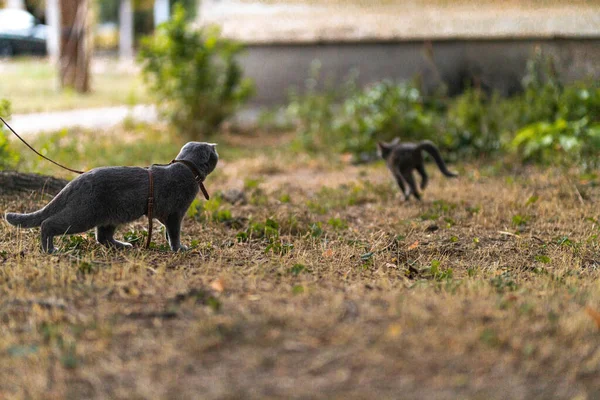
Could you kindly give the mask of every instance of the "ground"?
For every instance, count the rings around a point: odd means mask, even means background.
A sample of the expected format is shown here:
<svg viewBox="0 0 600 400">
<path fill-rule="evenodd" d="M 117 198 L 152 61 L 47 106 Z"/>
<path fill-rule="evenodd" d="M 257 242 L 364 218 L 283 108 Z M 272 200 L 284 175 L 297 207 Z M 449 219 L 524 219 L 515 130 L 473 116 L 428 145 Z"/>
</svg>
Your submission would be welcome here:
<svg viewBox="0 0 600 400">
<path fill-rule="evenodd" d="M 591 399 L 600 397 L 600 286 L 597 203 L 600 195 L 594 176 L 582 176 L 560 170 L 510 166 L 496 161 L 451 165 L 461 176 L 450 181 L 428 165 L 432 178 L 422 201 L 403 201 L 382 163 L 353 167 L 337 156 L 321 157 L 289 153 L 286 135 L 268 139 L 236 137 L 220 140 L 221 163 L 205 183 L 214 200 L 196 202 L 184 223 L 183 240 L 192 250 L 177 254 L 167 252 L 161 230 L 155 231 L 153 250 L 140 248 L 147 222 L 143 219 L 122 227 L 118 234 L 139 245 L 131 251 L 107 251 L 86 234 L 58 239 L 59 254 L 50 256 L 39 252 L 39 229 L 19 230 L 0 222 L 0 398 L 281 398 L 532 399 Z M 33 210 L 45 204 L 50 197 L 35 193 L 0 197 L 0 212 Z M 155 145 L 154 162 L 164 162 L 162 151 L 176 145 L 166 138 Z M 231 205 L 232 189 L 241 190 L 247 200 Z M 71 158 L 71 167 L 86 168 L 86 158 Z M 120 141 L 140 144 L 140 138 L 119 133 Z M 93 138 L 103 158 L 103 137 Z"/>
</svg>

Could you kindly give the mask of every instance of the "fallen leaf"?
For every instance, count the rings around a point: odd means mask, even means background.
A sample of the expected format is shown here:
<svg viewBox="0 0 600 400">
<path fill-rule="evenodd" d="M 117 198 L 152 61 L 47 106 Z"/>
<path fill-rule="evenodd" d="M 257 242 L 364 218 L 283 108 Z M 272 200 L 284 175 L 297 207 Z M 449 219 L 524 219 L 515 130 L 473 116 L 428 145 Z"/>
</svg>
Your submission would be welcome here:
<svg viewBox="0 0 600 400">
<path fill-rule="evenodd" d="M 210 284 L 210 287 L 214 290 L 220 293 L 221 293 L 225 290 L 225 286 L 224 282 L 222 278 L 218 278 Z"/>
<path fill-rule="evenodd" d="M 402 331 L 402 327 L 401 325 L 397 323 L 393 323 L 388 326 L 386 334 L 389 338 L 396 338 L 401 335 Z"/>
<path fill-rule="evenodd" d="M 600 328 L 600 313 L 589 306 L 586 307 L 586 312 L 595 322 L 599 330 Z"/>
<path fill-rule="evenodd" d="M 139 297 L 140 293 L 140 291 L 136 288 L 132 286 L 133 287 L 124 286 L 126 287 L 119 287 L 118 292 L 121 298 L 135 298 Z"/>
<path fill-rule="evenodd" d="M 327 258 L 328 258 L 332 257 L 334 253 L 332 249 L 327 249 L 327 250 L 323 252 L 323 256 Z"/>
<path fill-rule="evenodd" d="M 416 241 L 408 247 L 408 250 L 412 250 L 418 247 L 419 245 L 419 241 Z"/>
</svg>

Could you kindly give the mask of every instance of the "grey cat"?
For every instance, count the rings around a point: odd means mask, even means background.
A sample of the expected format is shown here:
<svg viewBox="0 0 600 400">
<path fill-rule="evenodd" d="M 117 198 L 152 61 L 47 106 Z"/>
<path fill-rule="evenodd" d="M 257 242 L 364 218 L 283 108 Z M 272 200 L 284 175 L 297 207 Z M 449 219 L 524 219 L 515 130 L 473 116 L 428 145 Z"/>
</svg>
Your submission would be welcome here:
<svg viewBox="0 0 600 400">
<path fill-rule="evenodd" d="M 459 175 L 448 170 L 442 158 L 438 148 L 432 142 L 427 140 L 416 143 L 400 143 L 398 137 L 389 143 L 381 142 L 378 143 L 378 151 L 381 157 L 385 160 L 389 170 L 391 171 L 400 189 L 405 196 L 405 200 L 409 200 L 411 193 L 416 199 L 421 200 L 421 197 L 417 188 L 413 174 L 414 169 L 422 176 L 421 187 L 421 191 L 426 188 L 428 181 L 428 176 L 424 167 L 422 151 L 426 151 L 432 156 L 442 173 L 447 177 L 455 177 Z"/>
<path fill-rule="evenodd" d="M 100 167 L 92 170 L 81 175 L 66 185 L 56 197 L 42 209 L 29 214 L 7 213 L 5 217 L 10 224 L 24 228 L 41 226 L 41 244 L 44 251 L 50 253 L 54 251 L 53 239 L 56 235 L 80 233 L 96 227 L 96 238 L 99 243 L 117 248 L 131 247 L 131 244 L 118 241 L 112 237 L 118 225 L 135 220 L 148 213 L 149 181 L 149 174 L 147 169 L 139 167 Z M 214 170 L 218 161 L 216 145 L 202 142 L 189 142 L 182 147 L 176 159 L 192 162 L 192 168 L 180 163 L 158 166 L 151 166 L 154 184 L 154 217 L 166 226 L 166 233 L 171 249 L 175 251 L 187 249 L 179 243 L 182 219 L 199 190 L 195 174 L 201 182 Z M 198 171 L 191 172 L 194 165 Z"/>
</svg>

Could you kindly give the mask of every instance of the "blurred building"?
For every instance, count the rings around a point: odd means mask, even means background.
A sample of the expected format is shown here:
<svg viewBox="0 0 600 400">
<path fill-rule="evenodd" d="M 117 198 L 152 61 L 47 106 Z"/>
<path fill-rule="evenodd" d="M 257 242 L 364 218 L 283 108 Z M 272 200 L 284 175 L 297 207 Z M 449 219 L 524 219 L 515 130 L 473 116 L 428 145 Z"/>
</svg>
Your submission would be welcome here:
<svg viewBox="0 0 600 400">
<path fill-rule="evenodd" d="M 246 44 L 248 50 L 243 60 L 246 73 L 257 82 L 257 103 L 272 104 L 284 101 L 289 86 L 302 86 L 313 60 L 321 60 L 323 78 L 339 82 L 353 69 L 359 70 L 359 82 L 363 84 L 387 78 L 404 80 L 420 75 L 426 88 L 434 88 L 443 81 L 452 93 L 459 92 L 466 84 L 475 84 L 507 95 L 519 90 L 526 63 L 536 49 L 554 57 L 558 71 L 566 81 L 600 77 L 600 1 L 572 0 L 519 1 L 513 0 L 494 1 L 400 0 L 371 1 L 347 0 L 324 0 L 320 2 L 227 0 L 203 0 L 199 12 L 199 24 L 219 24 L 225 37 L 236 39 Z"/>
<path fill-rule="evenodd" d="M 6 8 L 10 8 L 25 9 L 25 1 L 23 0 L 6 0 L 5 2 Z"/>
</svg>

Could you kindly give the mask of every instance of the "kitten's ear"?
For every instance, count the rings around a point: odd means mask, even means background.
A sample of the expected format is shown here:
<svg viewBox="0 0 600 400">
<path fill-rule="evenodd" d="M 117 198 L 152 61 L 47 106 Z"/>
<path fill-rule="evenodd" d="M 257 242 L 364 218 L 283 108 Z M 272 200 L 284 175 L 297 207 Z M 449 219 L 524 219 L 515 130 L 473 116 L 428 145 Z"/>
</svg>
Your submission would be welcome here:
<svg viewBox="0 0 600 400">
<path fill-rule="evenodd" d="M 385 158 L 385 156 L 389 151 L 388 145 L 384 142 L 377 142 L 377 153 L 379 157 Z"/>
</svg>

